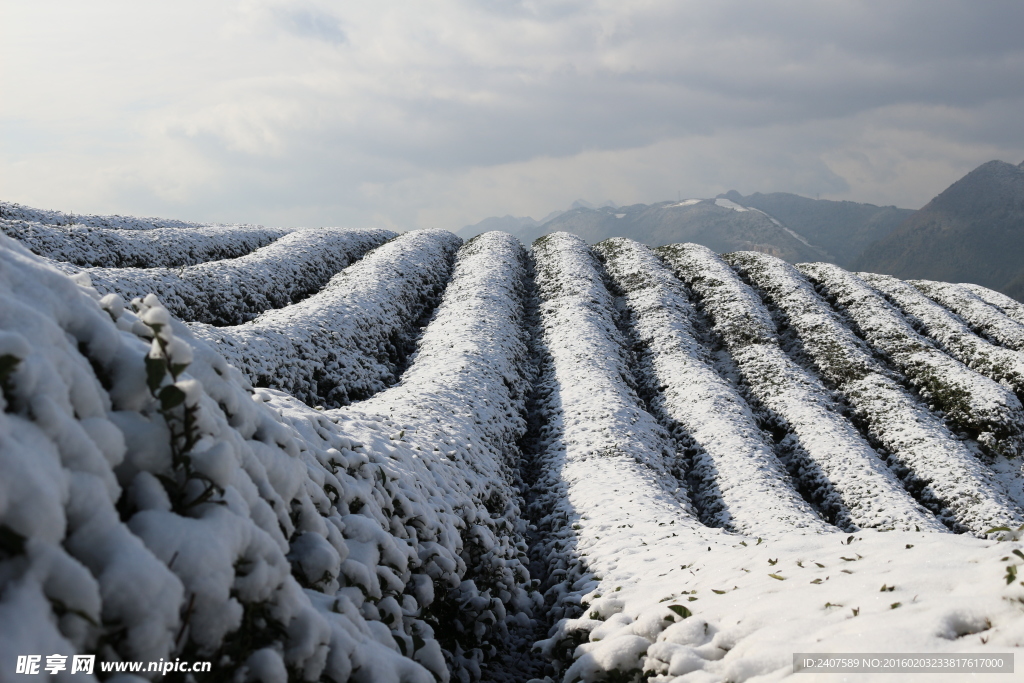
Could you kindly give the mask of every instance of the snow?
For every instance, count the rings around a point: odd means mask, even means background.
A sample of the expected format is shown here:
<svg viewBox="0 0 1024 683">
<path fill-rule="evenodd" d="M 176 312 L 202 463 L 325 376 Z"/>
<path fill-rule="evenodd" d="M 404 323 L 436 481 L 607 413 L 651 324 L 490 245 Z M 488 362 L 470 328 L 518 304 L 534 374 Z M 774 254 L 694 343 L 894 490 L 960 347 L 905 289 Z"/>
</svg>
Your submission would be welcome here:
<svg viewBox="0 0 1024 683">
<path fill-rule="evenodd" d="M 752 211 L 761 214 L 782 230 L 805 245 L 809 247 L 815 248 L 813 244 L 802 235 L 793 230 L 762 210 L 743 206 L 725 198 L 716 198 L 714 203 L 718 206 L 740 212 Z M 687 200 L 691 202 L 695 203 L 701 200 Z"/>
<path fill-rule="evenodd" d="M 740 205 L 730 200 L 722 198 L 716 198 L 714 203 L 718 206 L 740 212 L 745 212 L 751 210 L 746 207 Z"/>
<path fill-rule="evenodd" d="M 760 209 L 745 207 L 727 199 L 721 198 L 717 198 L 714 203 L 719 206 L 741 212 L 752 211 L 762 214 L 774 224 L 805 245 L 814 248 L 814 245 L 803 236 L 790 228 L 784 225 L 776 219 Z"/>
<path fill-rule="evenodd" d="M 50 259 L 84 267 L 150 268 L 186 266 L 212 260 L 240 257 L 287 234 L 291 230 L 265 228 L 258 226 L 208 226 L 156 228 L 141 230 L 122 230 L 114 228 L 97 228 L 80 225 L 52 225 L 0 218 L 0 231 L 18 240 L 34 252 Z"/>
<path fill-rule="evenodd" d="M 530 621 L 529 573 L 517 558 L 525 558 L 525 544 L 510 542 L 509 525 L 515 518 L 514 490 L 502 490 L 510 506 L 492 511 L 495 465 L 468 488 L 462 470 L 436 448 L 450 424 L 414 445 L 404 441 L 381 414 L 336 415 L 310 409 L 285 395 L 251 390 L 243 376 L 169 315 L 152 295 L 127 310 L 119 299 L 81 287 L 3 237 L 4 349 L 21 359 L 4 387 L 3 448 L 5 472 L 26 471 L 18 483 L 25 500 L 5 490 L 1 523 L 17 538 L 28 538 L 22 557 L 0 559 L 0 612 L 17 614 L 18 632 L 30 634 L 29 649 L 43 645 L 69 653 L 95 648 L 101 622 L 126 631 L 103 650 L 105 658 L 157 660 L 187 647 L 225 667 L 270 676 L 287 666 L 301 677 L 387 681 L 445 681 L 461 660 L 478 668 L 487 639 L 469 635 L 445 653 L 440 644 L 454 628 L 447 615 L 485 634 Z M 409 378 L 452 366 L 448 327 L 479 329 L 509 319 L 515 308 L 510 270 L 523 267 L 523 248 L 506 235 L 503 248 L 479 249 L 466 269 L 476 276 L 461 291 L 477 291 L 481 272 L 498 287 L 471 301 L 453 295 L 423 340 L 441 337 L 444 352 L 430 371 L 425 347 Z M 525 389 L 515 373 L 525 348 L 521 328 L 504 325 L 506 345 L 475 355 L 474 362 L 498 381 L 477 390 L 479 406 L 494 409 L 490 428 L 459 428 L 449 455 L 476 459 L 482 441 L 512 440 L 523 427 L 508 392 L 517 386 L 520 402 Z M 39 379 L 52 399 L 56 416 L 28 406 L 26 397 L 39 392 Z M 43 599 L 92 617 L 63 616 L 59 633 L 50 625 L 54 608 L 40 606 Z M 460 374 L 449 396 L 461 405 L 472 380 Z M 46 419 L 85 431 L 66 439 Z M 146 372 L 149 360 L 165 360 L 163 377 Z M 244 642 L 266 642 L 266 647 L 247 652 Z M 501 256 L 511 265 L 485 273 Z M 11 339 L 15 334 L 31 334 L 33 345 Z M 179 390 L 184 402 L 160 404 Z M 27 643 L 4 632 L 0 642 Z M 93 376 L 93 366 L 106 378 L 106 388 Z M 19 651 L 4 649 L 4 666 Z M 496 363 L 503 349 L 510 356 L 505 366 Z"/>
<path fill-rule="evenodd" d="M 64 226 L 79 225 L 83 226 L 127 230 L 149 230 L 159 228 L 191 228 L 202 227 L 203 224 L 187 221 L 157 218 L 142 218 L 130 216 L 78 214 L 38 209 L 10 202 L 0 201 L 0 219 L 14 220 L 38 223 L 51 226 Z M 214 225 L 223 227 L 223 223 Z"/>
<path fill-rule="evenodd" d="M 791 434 L 788 438 L 790 468 L 805 491 L 814 492 L 812 500 L 833 523 L 844 529 L 875 527 L 885 529 L 944 529 L 938 521 L 913 500 L 855 427 L 842 417 L 839 403 L 817 377 L 795 363 L 782 349 L 775 324 L 758 297 L 721 258 L 702 245 L 684 244 L 658 249 L 666 261 L 693 290 L 713 322 L 715 333 L 722 339 L 752 393 L 775 417 L 780 427 Z"/>
<path fill-rule="evenodd" d="M 851 320 L 855 330 L 902 372 L 923 398 L 943 412 L 951 424 L 967 433 L 976 433 L 979 444 L 991 452 L 1011 457 L 1024 453 L 1024 409 L 1018 399 L 1011 391 L 942 352 L 931 341 L 917 333 L 901 313 L 858 277 L 832 264 L 800 264 L 799 270 L 816 284 L 838 309 Z"/>
<path fill-rule="evenodd" d="M 769 439 L 756 424 L 755 417 L 738 391 L 716 372 L 712 358 L 699 341 L 692 320 L 695 316 L 683 286 L 647 247 L 621 237 L 600 243 L 595 249 L 604 260 L 615 287 L 623 291 L 638 357 L 637 374 L 654 412 L 673 434 L 681 447 L 695 449 L 690 470 L 693 489 L 705 523 L 751 533 L 768 533 L 782 519 L 788 527 L 825 531 L 829 528 L 792 487 L 784 467 L 774 453 Z"/>
<path fill-rule="evenodd" d="M 986 538 L 950 533 L 912 500 L 875 451 L 863 452 L 850 392 L 813 360 L 814 334 L 801 351 L 793 306 L 806 295 L 825 305 L 809 287 L 752 289 L 721 259 L 691 246 L 658 251 L 687 282 L 679 282 L 642 246 L 620 240 L 593 250 L 576 237 L 557 233 L 537 241 L 532 258 L 511 236 L 490 232 L 465 244 L 441 231 L 420 231 L 378 246 L 306 298 L 231 329 L 182 325 L 153 293 L 132 299 L 97 291 L 81 273 L 71 277 L 15 240 L 0 234 L 0 671 L 12 672 L 17 655 L 95 653 L 102 660 L 209 659 L 225 680 L 441 681 L 610 680 L 641 676 L 656 682 L 782 680 L 792 676 L 792 652 L 1024 653 L 1024 585 L 1010 568 L 1022 567 L 1020 531 L 995 531 Z M 301 335 L 308 348 L 364 355 L 395 352 L 389 382 L 371 385 L 359 401 L 324 411 L 278 389 L 256 387 L 204 334 L 256 326 Z M 820 459 L 816 485 L 839 492 L 838 507 L 877 528 L 838 532 L 818 519 L 805 498 L 820 506 L 803 473 L 780 470 L 812 452 Z M 826 273 L 840 311 L 822 311 L 840 340 L 863 328 L 844 274 Z M 878 377 L 910 377 L 903 367 L 855 340 L 843 349 Z M 109 218 L 98 230 L 143 234 L 167 228 L 203 236 L 202 228 Z M 272 352 L 280 378 L 303 365 L 293 346 Z M 838 442 L 855 454 L 845 472 L 821 455 Z M 9 217 L 3 218 L 60 228 L 55 212 Z M 1020 461 L 1000 456 L 988 465 L 1006 475 Z M 770 278 L 798 275 L 768 259 Z M 915 403 L 926 428 L 940 413 Z M 980 491 L 972 474 L 965 469 L 964 490 Z M 714 395 L 723 415 L 698 399 Z M 872 680 L 906 680 L 899 674 L 878 674 Z M 969 438 L 960 442 L 980 464 Z M 934 673 L 928 680 L 962 680 Z"/>
<path fill-rule="evenodd" d="M 466 567 L 460 583 L 449 599 L 462 605 L 458 626 L 448 623 L 438 626 L 449 631 L 459 628 L 468 636 L 452 656 L 458 670 L 477 670 L 492 647 L 510 652 L 528 650 L 538 599 L 526 563 L 526 526 L 521 518 L 517 442 L 527 429 L 522 413 L 528 392 L 528 339 L 523 323 L 527 279 L 526 253 L 521 244 L 508 234 L 492 232 L 474 238 L 462 248 L 445 296 L 419 344 L 415 358 L 399 384 L 349 408 L 324 413 L 350 420 L 377 420 L 397 432 L 416 460 L 428 463 L 433 478 L 443 477 L 446 489 L 443 494 L 464 521 L 457 524 L 458 557 Z"/>
<path fill-rule="evenodd" d="M 704 533 L 679 478 L 680 468 L 666 432 L 649 413 L 640 408 L 637 395 L 626 380 L 629 374 L 622 340 L 614 324 L 612 298 L 604 284 L 596 257 L 581 239 L 567 233 L 552 233 L 534 242 L 541 336 L 538 342 L 541 355 L 538 404 L 544 426 L 536 436 L 530 467 L 536 477 L 531 486 L 530 504 L 541 536 L 532 551 L 537 563 L 546 564 L 547 581 L 542 584 L 551 620 L 574 616 L 583 595 L 599 588 L 602 583 L 580 558 L 627 557 L 648 545 L 637 529 L 667 528 Z M 560 641 L 549 640 L 539 646 L 559 670 L 569 663 Z M 707 530 L 708 537 L 721 536 L 714 530 Z M 560 632 L 555 625 L 551 636 Z"/>
<path fill-rule="evenodd" d="M 930 300 L 911 284 L 889 276 L 860 273 L 862 279 L 884 295 L 903 312 L 917 321 L 923 332 L 940 346 L 945 352 L 961 361 L 969 367 L 1014 390 L 1019 396 L 1024 395 L 1024 356 L 1020 352 L 995 345 L 974 334 L 962 318 Z"/>
<path fill-rule="evenodd" d="M 1003 294 L 978 285 L 964 283 L 961 286 L 969 290 L 986 302 L 990 304 L 1009 317 L 1019 323 L 1024 323 L 1024 305 L 1017 301 Z"/>
<path fill-rule="evenodd" d="M 816 248 L 812 243 L 803 236 L 780 222 L 766 213 L 758 209 L 752 209 L 763 214 L 776 225 L 784 230 L 788 234 L 809 247 Z"/>
<path fill-rule="evenodd" d="M 620 603 L 615 617 L 592 624 L 586 615 L 576 623 L 594 632 L 604 624 L 599 654 L 589 641 L 576 648 L 576 672 L 589 672 L 583 680 L 601 680 L 612 669 L 629 670 L 639 661 L 654 681 L 680 683 L 695 681 L 778 681 L 792 676 L 792 652 L 844 653 L 857 652 L 1019 652 L 1021 626 L 1019 610 L 1011 604 L 1022 593 L 1019 584 L 1009 588 L 998 577 L 1003 567 L 998 558 L 1009 553 L 1010 546 L 950 535 L 866 530 L 854 535 L 848 547 L 848 535 L 790 536 L 757 544 L 754 538 L 734 537 L 733 545 L 701 547 L 702 539 L 658 539 L 658 551 L 612 566 L 605 557 L 595 557 L 591 563 Z M 907 681 L 907 674 L 872 674 L 872 681 Z M 927 680 L 961 681 L 965 675 L 931 674 Z M 680 621 L 671 605 L 689 608 L 694 615 Z M 1013 675 L 986 674 L 985 680 L 1013 680 Z M 635 656 L 646 645 L 646 656 Z M 809 677 L 795 674 L 794 682 Z"/>
<path fill-rule="evenodd" d="M 286 235 L 267 246 L 239 258 L 206 262 L 178 269 L 158 268 L 96 268 L 80 269 L 69 264 L 61 266 L 65 272 L 87 274 L 91 283 L 101 294 L 116 293 L 127 301 L 151 292 L 159 292 L 162 302 L 174 316 L 184 320 L 223 326 L 241 324 L 268 310 L 286 306 L 320 290 L 332 276 L 359 258 L 367 251 L 397 236 L 391 231 L 375 229 L 364 230 L 323 228 L 314 230 L 299 230 Z"/>
<path fill-rule="evenodd" d="M 193 332 L 212 345 L 257 386 L 272 387 L 291 394 L 313 406 L 337 407 L 370 396 L 394 382 L 413 347 L 417 326 L 437 303 L 462 240 L 443 230 L 421 230 L 404 234 L 368 253 L 363 259 L 337 274 L 316 294 L 296 304 L 268 311 L 242 326 L 214 327 L 194 322 Z"/>
<path fill-rule="evenodd" d="M 765 300 L 776 306 L 787 324 L 795 333 L 819 374 L 830 382 L 850 404 L 870 440 L 883 449 L 884 457 L 909 491 L 942 520 L 957 530 L 968 529 L 979 535 L 994 527 L 1024 524 L 1024 516 L 992 471 L 979 461 L 978 449 L 971 449 L 947 429 L 941 418 L 903 388 L 896 377 L 873 357 L 864 343 L 843 326 L 841 320 L 815 292 L 811 284 L 792 266 L 774 257 L 754 252 L 740 252 L 727 256 L 728 261 L 757 288 Z"/>
<path fill-rule="evenodd" d="M 926 295 L 959 315 L 970 325 L 996 343 L 1017 351 L 1024 351 L 1024 323 L 1018 322 L 998 307 L 987 302 L 975 292 L 961 285 L 922 280 L 911 283 Z"/>
<path fill-rule="evenodd" d="M 1016 545 L 923 531 L 861 531 L 851 535 L 791 533 L 769 538 L 727 534 L 696 524 L 684 503 L 642 462 L 592 452 L 595 444 L 647 435 L 647 454 L 658 442 L 655 428 L 635 429 L 647 421 L 630 404 L 631 394 L 621 372 L 611 300 L 602 293 L 600 272 L 584 245 L 569 236 L 555 234 L 535 244 L 541 319 L 548 356 L 540 380 L 546 391 L 541 410 L 550 429 L 541 433 L 536 509 L 544 511 L 540 552 L 553 570 L 546 584 L 553 615 L 560 618 L 537 647 L 552 661 L 554 679 L 594 681 L 643 672 L 656 681 L 779 680 L 793 674 L 791 652 L 905 651 L 964 652 L 1020 648 L 1020 612 L 1002 596 L 1020 594 L 997 579 L 1003 568 L 996 558 Z M 881 675 L 878 680 L 898 680 L 903 677 Z M 581 561 L 565 557 L 570 548 Z M 960 680 L 936 675 L 934 680 Z"/>
</svg>

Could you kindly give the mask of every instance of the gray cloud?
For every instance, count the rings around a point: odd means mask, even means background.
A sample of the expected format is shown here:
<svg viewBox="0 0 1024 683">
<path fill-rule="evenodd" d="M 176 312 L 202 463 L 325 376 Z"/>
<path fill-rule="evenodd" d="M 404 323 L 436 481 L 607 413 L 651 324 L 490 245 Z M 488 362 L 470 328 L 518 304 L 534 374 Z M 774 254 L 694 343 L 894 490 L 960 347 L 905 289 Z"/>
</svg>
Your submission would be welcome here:
<svg viewBox="0 0 1024 683">
<path fill-rule="evenodd" d="M 196 0 L 183 0 L 179 17 L 135 7 L 134 24 L 171 25 L 185 48 L 145 43 L 125 26 L 53 24 L 57 13 L 25 10 L 0 59 L 17 55 L 24 69 L 4 76 L 0 128 L 18 141 L 0 151 L 0 171 L 13 199 L 57 206 L 70 193 L 83 210 L 110 210 L 283 223 L 382 222 L 408 228 L 434 221 L 453 228 L 493 213 L 544 214 L 586 194 L 591 201 L 658 201 L 681 191 L 789 191 L 907 206 L 921 205 L 968 169 L 993 157 L 1024 158 L 1024 47 L 1016 32 L 1024 23 L 1024 3 L 939 0 L 896 3 L 857 1 L 591 3 L 571 0 L 440 0 L 400 3 L 246 0 L 219 14 Z M 85 28 L 98 42 L 145 53 L 146 68 L 111 60 L 108 54 L 74 52 L 62 41 Z M 61 74 L 65 64 L 79 74 L 72 83 Z M 52 107 L 55 93 L 74 106 Z"/>
</svg>

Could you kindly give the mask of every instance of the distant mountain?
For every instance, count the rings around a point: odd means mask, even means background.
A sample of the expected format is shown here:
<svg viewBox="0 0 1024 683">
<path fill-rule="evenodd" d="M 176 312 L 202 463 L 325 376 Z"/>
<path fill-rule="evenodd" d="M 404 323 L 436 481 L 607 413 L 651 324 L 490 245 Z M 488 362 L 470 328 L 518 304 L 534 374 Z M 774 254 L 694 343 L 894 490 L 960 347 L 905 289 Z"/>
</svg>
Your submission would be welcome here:
<svg viewBox="0 0 1024 683">
<path fill-rule="evenodd" d="M 523 230 L 520 239 L 531 241 L 542 235 L 558 231 L 572 232 L 592 244 L 611 237 L 626 236 L 651 246 L 659 246 L 682 242 L 692 242 L 704 245 L 719 253 L 741 250 L 751 250 L 771 254 L 791 262 L 829 260 L 826 253 L 766 214 L 720 198 L 716 199 L 692 199 L 679 202 L 663 202 L 651 205 L 641 204 L 593 209 L 581 207 L 572 209 L 541 225 Z"/>
<path fill-rule="evenodd" d="M 835 263 L 845 267 L 850 266 L 868 246 L 890 234 L 894 229 L 913 214 L 915 210 L 846 201 L 816 200 L 789 193 L 754 194 L 744 197 L 734 190 L 720 196 L 747 207 L 758 209 L 777 219 L 812 243 L 821 247 L 831 254 Z"/>
<path fill-rule="evenodd" d="M 990 161 L 972 171 L 945 190 L 886 237 L 871 245 L 854 264 L 855 269 L 890 274 L 903 279 L 928 279 L 979 284 L 1002 292 L 1024 301 L 1024 164 L 1017 166 L 1001 161 Z"/>
<path fill-rule="evenodd" d="M 516 217 L 508 215 L 501 217 L 488 217 L 475 224 L 466 226 L 454 232 L 459 236 L 468 239 L 482 233 L 492 231 L 500 231 L 517 234 L 523 229 L 540 225 L 540 222 L 530 217 Z"/>
<path fill-rule="evenodd" d="M 595 205 L 583 199 L 577 199 L 570 205 L 570 209 L 582 208 L 593 209 L 608 207 L 613 208 L 617 208 L 620 206 L 613 201 L 606 201 L 598 206 Z"/>
<path fill-rule="evenodd" d="M 555 210 L 540 220 L 536 220 L 531 217 L 516 217 L 509 215 L 502 217 L 489 217 L 475 224 L 465 226 L 454 233 L 459 236 L 468 239 L 488 231 L 503 231 L 519 236 L 522 231 L 537 227 L 563 213 Z"/>
<path fill-rule="evenodd" d="M 518 237 L 528 245 L 532 243 L 532 239 L 526 240 L 523 236 L 566 212 L 557 209 L 538 220 L 528 217 L 517 217 L 509 215 L 501 217 L 489 217 L 475 224 L 465 226 L 454 233 L 466 239 L 468 239 L 485 232 L 496 230 L 512 233 Z M 577 199 L 570 205 L 569 210 L 581 209 L 596 210 L 607 208 L 617 209 L 619 205 L 612 201 L 605 201 L 599 207 L 583 199 Z M 537 236 L 544 234 L 544 232 L 538 232 Z"/>
<path fill-rule="evenodd" d="M 566 212 L 556 212 L 540 220 L 510 216 L 489 218 L 457 231 L 465 239 L 488 230 L 502 230 L 514 234 L 527 245 L 544 234 L 559 231 L 573 232 L 593 244 L 610 237 L 623 236 L 654 246 L 683 242 L 697 242 L 721 253 L 742 250 L 758 251 L 774 255 L 790 262 L 826 261 L 849 266 L 868 245 L 887 235 L 902 221 L 913 214 L 913 210 L 843 201 L 816 200 L 785 193 L 741 195 L 733 190 L 714 199 L 691 199 L 620 207 L 610 201 L 598 207 L 583 200 L 576 200 Z"/>
</svg>

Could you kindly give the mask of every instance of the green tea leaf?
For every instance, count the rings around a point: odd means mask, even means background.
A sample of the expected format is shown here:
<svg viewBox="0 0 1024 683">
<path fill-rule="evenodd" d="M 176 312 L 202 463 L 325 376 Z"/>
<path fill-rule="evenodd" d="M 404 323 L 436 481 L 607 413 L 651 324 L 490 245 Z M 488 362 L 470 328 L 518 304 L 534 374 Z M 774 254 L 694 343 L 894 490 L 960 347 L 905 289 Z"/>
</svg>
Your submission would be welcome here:
<svg viewBox="0 0 1024 683">
<path fill-rule="evenodd" d="M 181 389 L 174 385 L 168 385 L 159 392 L 159 398 L 162 410 L 170 410 L 180 405 L 185 401 L 186 395 Z"/>
<path fill-rule="evenodd" d="M 685 618 L 692 616 L 692 612 L 686 607 L 681 605 L 671 605 L 667 608 L 684 619 Z"/>
<path fill-rule="evenodd" d="M 147 356 L 145 359 L 145 363 L 147 379 L 147 385 L 151 393 L 155 393 L 160 387 L 167 372 L 167 363 L 166 359 Z"/>
</svg>

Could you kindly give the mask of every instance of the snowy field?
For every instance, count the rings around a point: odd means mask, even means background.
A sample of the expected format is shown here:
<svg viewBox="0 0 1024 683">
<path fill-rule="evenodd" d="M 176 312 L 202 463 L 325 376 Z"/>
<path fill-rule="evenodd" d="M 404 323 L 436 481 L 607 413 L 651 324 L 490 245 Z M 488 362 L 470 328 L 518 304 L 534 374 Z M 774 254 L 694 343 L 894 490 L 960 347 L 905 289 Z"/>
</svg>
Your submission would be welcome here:
<svg viewBox="0 0 1024 683">
<path fill-rule="evenodd" d="M 110 216 L 75 216 L 0 203 L 0 681 L 34 680 L 27 657 L 96 655 L 93 673 L 54 669 L 56 680 L 159 680 L 158 673 L 114 674 L 100 666 L 128 662 L 210 661 L 211 673 L 169 673 L 166 680 L 499 682 L 1011 681 L 1021 673 L 811 673 L 794 671 L 794 653 L 1006 658 L 1024 654 L 1024 306 L 983 288 L 851 273 L 829 264 L 792 265 L 754 251 L 719 256 L 696 244 L 650 248 L 620 237 L 592 247 L 566 232 L 547 235 L 527 249 L 507 233 L 489 232 L 465 243 L 445 231 L 285 230 Z"/>
</svg>

